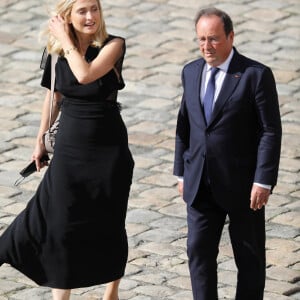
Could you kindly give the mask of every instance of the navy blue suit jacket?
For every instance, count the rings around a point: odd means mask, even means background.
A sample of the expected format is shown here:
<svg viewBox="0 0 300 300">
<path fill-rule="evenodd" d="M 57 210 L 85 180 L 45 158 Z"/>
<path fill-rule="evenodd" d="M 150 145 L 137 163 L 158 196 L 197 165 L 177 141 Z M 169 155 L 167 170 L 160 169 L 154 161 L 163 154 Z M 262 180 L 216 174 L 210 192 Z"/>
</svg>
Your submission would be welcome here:
<svg viewBox="0 0 300 300">
<path fill-rule="evenodd" d="M 277 92 L 273 75 L 270 69 L 262 64 L 241 55 L 234 49 L 234 54 L 213 111 L 210 123 L 206 124 L 200 98 L 200 92 L 202 73 L 205 63 L 204 59 L 199 59 L 187 64 L 182 71 L 183 96 L 177 122 L 175 150 L 174 175 L 184 176 L 184 191 L 183 198 L 190 206 L 193 202 L 199 187 L 204 165 L 206 164 L 212 190 L 215 198 L 225 209 L 232 210 L 250 205 L 250 195 L 252 186 L 254 182 L 275 186 L 277 181 L 281 141 L 281 124 Z"/>
</svg>

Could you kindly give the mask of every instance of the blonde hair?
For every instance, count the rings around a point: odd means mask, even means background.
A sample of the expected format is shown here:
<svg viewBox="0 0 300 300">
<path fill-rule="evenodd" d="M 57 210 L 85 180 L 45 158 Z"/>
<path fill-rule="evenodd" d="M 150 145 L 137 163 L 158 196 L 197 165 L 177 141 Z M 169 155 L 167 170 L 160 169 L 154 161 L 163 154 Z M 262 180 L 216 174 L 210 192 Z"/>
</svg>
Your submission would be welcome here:
<svg viewBox="0 0 300 300">
<path fill-rule="evenodd" d="M 101 6 L 100 0 L 96 0 L 99 8 L 100 18 L 100 25 L 97 31 L 92 38 L 91 45 L 95 47 L 100 47 L 107 38 L 108 36 Z M 54 11 L 51 15 L 61 15 L 64 19 L 68 20 L 70 18 L 72 9 L 74 4 L 77 0 L 59 0 Z M 48 53 L 56 53 L 63 56 L 63 49 L 61 43 L 52 35 L 47 27 L 40 35 L 47 37 L 47 49 Z M 74 31 L 71 29 L 71 38 L 77 48 L 78 44 L 77 39 Z"/>
</svg>

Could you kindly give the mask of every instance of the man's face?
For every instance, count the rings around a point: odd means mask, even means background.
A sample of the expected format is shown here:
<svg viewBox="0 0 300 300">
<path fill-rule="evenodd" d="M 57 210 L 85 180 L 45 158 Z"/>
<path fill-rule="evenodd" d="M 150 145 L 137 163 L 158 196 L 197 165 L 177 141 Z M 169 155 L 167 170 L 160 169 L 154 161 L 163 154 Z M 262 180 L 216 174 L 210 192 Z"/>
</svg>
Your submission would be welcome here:
<svg viewBox="0 0 300 300">
<path fill-rule="evenodd" d="M 202 16 L 199 20 L 196 26 L 196 30 L 197 38 L 200 50 L 204 58 L 209 65 L 216 67 L 221 64 L 226 60 L 230 53 L 233 46 L 234 31 L 232 31 L 227 37 L 224 30 L 224 25 L 221 19 L 218 16 L 212 15 L 210 16 Z"/>
</svg>

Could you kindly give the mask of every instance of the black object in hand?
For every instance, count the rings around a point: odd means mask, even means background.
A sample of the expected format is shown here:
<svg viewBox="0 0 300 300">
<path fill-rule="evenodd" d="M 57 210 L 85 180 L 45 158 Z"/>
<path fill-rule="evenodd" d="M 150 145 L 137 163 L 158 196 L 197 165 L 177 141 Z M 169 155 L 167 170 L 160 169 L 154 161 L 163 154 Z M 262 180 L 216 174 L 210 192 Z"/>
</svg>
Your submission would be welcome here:
<svg viewBox="0 0 300 300">
<path fill-rule="evenodd" d="M 26 177 L 27 177 L 33 173 L 37 170 L 36 167 L 35 161 L 33 161 L 23 169 L 20 171 L 20 175 L 25 178 Z M 40 162 L 44 162 L 49 160 L 49 156 L 47 155 L 45 155 L 41 157 Z"/>
</svg>

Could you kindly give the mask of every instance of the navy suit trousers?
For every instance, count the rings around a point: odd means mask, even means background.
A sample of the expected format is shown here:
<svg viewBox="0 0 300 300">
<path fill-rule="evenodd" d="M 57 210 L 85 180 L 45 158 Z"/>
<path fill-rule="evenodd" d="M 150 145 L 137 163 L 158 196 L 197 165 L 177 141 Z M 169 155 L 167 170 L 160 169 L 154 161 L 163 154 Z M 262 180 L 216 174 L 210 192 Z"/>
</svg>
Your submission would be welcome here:
<svg viewBox="0 0 300 300">
<path fill-rule="evenodd" d="M 244 211 L 226 212 L 215 200 L 209 186 L 202 181 L 196 198 L 192 206 L 187 207 L 188 234 L 187 249 L 193 294 L 194 300 L 214 300 L 218 299 L 217 285 L 217 258 L 219 251 L 219 244 L 227 215 L 229 218 L 229 233 L 234 255 L 235 262 L 238 270 L 236 294 L 236 300 L 262 300 L 264 291 L 265 279 L 265 228 L 264 209 L 253 211 L 250 208 Z M 250 199 L 246 199 L 249 203 L 250 207 Z"/>
</svg>

